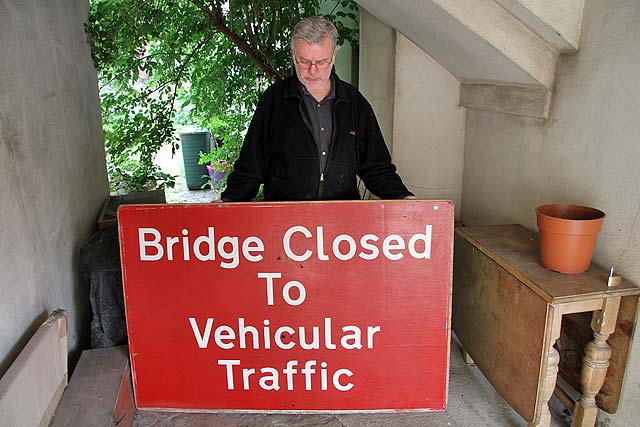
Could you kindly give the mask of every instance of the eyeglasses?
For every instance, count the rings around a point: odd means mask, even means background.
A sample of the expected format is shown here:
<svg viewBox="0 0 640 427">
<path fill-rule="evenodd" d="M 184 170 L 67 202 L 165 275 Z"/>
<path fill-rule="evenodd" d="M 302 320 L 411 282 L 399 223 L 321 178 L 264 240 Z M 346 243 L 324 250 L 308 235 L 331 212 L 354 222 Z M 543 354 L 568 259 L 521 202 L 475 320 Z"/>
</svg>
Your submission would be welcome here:
<svg viewBox="0 0 640 427">
<path fill-rule="evenodd" d="M 312 61 L 305 59 L 301 59 L 295 58 L 296 65 L 306 68 L 310 69 L 314 64 L 318 69 L 323 70 L 327 69 L 332 63 L 333 57 L 333 52 L 331 58 L 327 59 L 324 59 L 316 61 Z"/>
</svg>

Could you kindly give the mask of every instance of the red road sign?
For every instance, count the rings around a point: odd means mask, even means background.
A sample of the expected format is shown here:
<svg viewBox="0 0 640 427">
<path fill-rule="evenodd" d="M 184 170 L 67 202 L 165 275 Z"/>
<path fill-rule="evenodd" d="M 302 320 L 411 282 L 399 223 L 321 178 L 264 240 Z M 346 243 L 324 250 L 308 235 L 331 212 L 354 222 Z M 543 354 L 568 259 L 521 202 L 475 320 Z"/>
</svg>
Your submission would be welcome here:
<svg viewBox="0 0 640 427">
<path fill-rule="evenodd" d="M 137 408 L 209 410 L 323 411 L 445 410 L 448 376 L 450 300 L 452 269 L 453 206 L 447 201 L 372 201 L 368 202 L 337 202 L 122 206 L 118 212 L 128 335 Z"/>
</svg>

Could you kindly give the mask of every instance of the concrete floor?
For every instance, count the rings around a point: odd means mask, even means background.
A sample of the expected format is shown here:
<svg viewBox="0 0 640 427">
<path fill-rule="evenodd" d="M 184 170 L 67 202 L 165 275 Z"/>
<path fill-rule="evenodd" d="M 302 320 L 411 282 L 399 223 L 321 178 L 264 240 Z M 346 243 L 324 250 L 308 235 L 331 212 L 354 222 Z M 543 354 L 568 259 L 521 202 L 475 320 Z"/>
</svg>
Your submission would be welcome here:
<svg viewBox="0 0 640 427">
<path fill-rule="evenodd" d="M 175 155 L 172 155 L 170 146 L 166 146 L 161 149 L 156 157 L 155 162 L 164 172 L 175 176 L 175 187 L 165 189 L 166 199 L 168 203 L 208 203 L 215 199 L 219 199 L 219 193 L 210 189 L 198 190 L 189 190 L 187 187 L 183 162 L 182 151 L 181 149 L 176 150 Z"/>
<path fill-rule="evenodd" d="M 527 426 L 526 421 L 516 413 L 509 406 L 496 392 L 476 367 L 464 365 L 459 344 L 453 338 L 451 352 L 449 397 L 447 410 L 443 412 L 378 414 L 314 415 L 248 414 L 221 414 L 167 413 L 138 411 L 135 416 L 133 425 L 137 427 L 255 427 L 309 427 L 313 426 L 332 427 L 376 427 L 380 426 L 419 427 L 441 426 L 452 427 L 494 427 L 498 426 L 513 427 Z M 570 425 L 569 414 L 555 397 L 552 406 L 552 427 L 564 427 Z"/>
<path fill-rule="evenodd" d="M 219 199 L 220 193 L 210 189 L 196 190 L 189 190 L 186 185 L 186 182 L 183 177 L 178 177 L 174 188 L 169 188 L 165 189 L 165 194 L 167 203 L 207 203 Z"/>
</svg>

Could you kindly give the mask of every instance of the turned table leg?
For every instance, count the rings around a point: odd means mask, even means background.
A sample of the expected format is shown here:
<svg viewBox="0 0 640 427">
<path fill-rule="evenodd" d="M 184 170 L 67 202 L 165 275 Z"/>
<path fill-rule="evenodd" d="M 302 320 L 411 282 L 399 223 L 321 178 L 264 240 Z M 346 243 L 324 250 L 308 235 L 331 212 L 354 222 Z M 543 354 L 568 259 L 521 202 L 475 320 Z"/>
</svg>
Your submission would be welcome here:
<svg viewBox="0 0 640 427">
<path fill-rule="evenodd" d="M 592 319 L 591 326 L 594 332 L 594 340 L 587 344 L 583 361 L 581 377 L 582 389 L 582 399 L 576 403 L 573 414 L 572 427 L 591 427 L 595 425 L 598 409 L 596 405 L 595 398 L 604 383 L 611 355 L 611 348 L 606 342 L 610 334 L 614 332 L 616 324 L 620 302 L 620 297 L 604 299 L 602 310 L 594 312 Z"/>
<path fill-rule="evenodd" d="M 551 422 L 551 414 L 549 410 L 548 402 L 553 394 L 556 385 L 560 356 L 554 345 L 560 336 L 561 315 L 558 311 L 554 314 L 552 309 L 551 314 L 552 321 L 549 333 L 549 341 L 547 344 L 547 367 L 540 393 L 540 414 L 537 423 L 528 423 L 527 427 L 549 427 Z"/>
</svg>

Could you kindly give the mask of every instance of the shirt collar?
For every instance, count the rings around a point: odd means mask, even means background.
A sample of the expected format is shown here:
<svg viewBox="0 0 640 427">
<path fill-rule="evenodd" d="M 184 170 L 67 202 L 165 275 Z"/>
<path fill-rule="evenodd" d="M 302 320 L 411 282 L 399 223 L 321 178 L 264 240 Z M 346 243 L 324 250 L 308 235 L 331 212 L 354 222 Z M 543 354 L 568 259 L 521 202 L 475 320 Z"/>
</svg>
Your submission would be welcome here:
<svg viewBox="0 0 640 427">
<path fill-rule="evenodd" d="M 321 101 L 320 100 L 321 103 L 325 101 L 326 100 L 330 100 L 335 99 L 335 91 L 336 93 L 335 86 L 336 86 L 334 77 L 333 72 L 330 76 L 330 80 L 331 84 L 330 90 L 326 97 Z M 304 85 L 298 80 L 299 87 L 301 95 L 312 96 L 308 91 Z"/>
<path fill-rule="evenodd" d="M 335 102 L 342 102 L 351 103 L 351 98 L 345 87 L 346 83 L 342 82 L 336 74 L 332 70 L 331 76 L 333 84 L 332 85 L 332 91 L 335 86 Z M 291 76 L 286 80 L 286 85 L 284 89 L 283 96 L 286 99 L 293 97 L 301 98 L 301 92 L 299 88 L 300 83 L 294 70 L 291 70 Z"/>
</svg>

